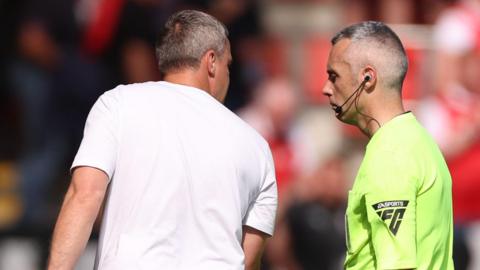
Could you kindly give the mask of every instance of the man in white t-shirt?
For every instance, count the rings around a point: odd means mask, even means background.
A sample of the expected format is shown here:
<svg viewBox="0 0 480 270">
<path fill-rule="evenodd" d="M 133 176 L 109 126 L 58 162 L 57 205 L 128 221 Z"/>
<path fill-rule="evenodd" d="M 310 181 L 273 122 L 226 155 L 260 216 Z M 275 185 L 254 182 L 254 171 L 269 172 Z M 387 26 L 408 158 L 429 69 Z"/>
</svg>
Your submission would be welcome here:
<svg viewBox="0 0 480 270">
<path fill-rule="evenodd" d="M 271 153 L 264 139 L 223 105 L 229 82 L 228 64 L 232 61 L 226 27 L 212 17 L 199 11 L 182 11 L 170 16 L 157 46 L 157 54 L 164 81 L 120 86 L 103 94 L 94 105 L 88 117 L 82 142 L 72 166 L 73 176 L 55 227 L 49 261 L 49 269 L 73 269 L 89 238 L 94 221 L 104 200 L 105 208 L 101 229 L 95 269 L 258 269 L 266 239 L 273 234 L 277 199 L 277 189 Z"/>
</svg>

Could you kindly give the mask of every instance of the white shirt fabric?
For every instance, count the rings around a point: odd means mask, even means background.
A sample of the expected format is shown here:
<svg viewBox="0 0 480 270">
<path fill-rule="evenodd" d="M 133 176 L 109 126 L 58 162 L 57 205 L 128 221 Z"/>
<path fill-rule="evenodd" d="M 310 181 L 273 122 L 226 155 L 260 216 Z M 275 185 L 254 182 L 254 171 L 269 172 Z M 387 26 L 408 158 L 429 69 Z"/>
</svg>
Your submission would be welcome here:
<svg viewBox="0 0 480 270">
<path fill-rule="evenodd" d="M 109 187 L 95 265 L 95 269 L 110 270 L 129 269 L 244 269 L 244 256 L 241 246 L 243 224 L 272 235 L 277 204 L 277 188 L 271 152 L 265 140 L 249 126 L 210 95 L 202 90 L 161 81 L 121 86 L 103 94 L 92 108 L 86 123 L 83 140 L 71 168 L 81 166 L 91 166 L 105 171 L 111 179 Z"/>
</svg>

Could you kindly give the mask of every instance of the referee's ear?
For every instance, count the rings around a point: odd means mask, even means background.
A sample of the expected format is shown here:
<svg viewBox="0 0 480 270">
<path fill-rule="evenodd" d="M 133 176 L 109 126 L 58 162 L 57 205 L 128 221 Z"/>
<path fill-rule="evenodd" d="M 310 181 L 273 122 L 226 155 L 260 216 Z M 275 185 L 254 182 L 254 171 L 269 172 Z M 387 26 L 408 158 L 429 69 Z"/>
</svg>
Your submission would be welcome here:
<svg viewBox="0 0 480 270">
<path fill-rule="evenodd" d="M 361 80 L 364 84 L 365 90 L 368 92 L 372 92 L 374 89 L 377 82 L 377 73 L 375 68 L 371 66 L 367 65 L 362 71 L 360 77 L 361 75 Z"/>
</svg>

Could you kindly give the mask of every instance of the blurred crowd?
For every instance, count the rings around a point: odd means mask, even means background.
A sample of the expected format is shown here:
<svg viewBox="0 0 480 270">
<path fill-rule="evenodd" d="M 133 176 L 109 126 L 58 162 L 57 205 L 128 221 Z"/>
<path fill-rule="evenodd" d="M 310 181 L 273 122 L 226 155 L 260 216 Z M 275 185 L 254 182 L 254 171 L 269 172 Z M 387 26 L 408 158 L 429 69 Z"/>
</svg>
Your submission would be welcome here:
<svg viewBox="0 0 480 270">
<path fill-rule="evenodd" d="M 321 91 L 326 75 L 326 64 L 331 36 L 345 25 L 364 20 L 380 20 L 390 24 L 404 42 L 410 65 L 403 93 L 407 108 L 414 113 L 438 142 L 452 173 L 455 227 L 455 269 L 480 269 L 480 0 L 164 0 L 17 0 L 0 2 L 0 29 L 3 38 L 0 44 L 0 269 L 40 270 L 45 263 L 51 233 L 69 178 L 69 166 L 79 145 L 88 111 L 100 94 L 120 84 L 161 80 L 155 61 L 155 39 L 166 18 L 175 11 L 182 9 L 200 9 L 220 19 L 229 29 L 232 48 L 231 82 L 225 105 L 258 130 L 269 142 L 275 162 L 279 191 L 279 208 L 275 235 L 269 242 L 261 269 L 342 269 L 344 252 L 344 215 L 347 193 L 358 169 L 367 139 L 358 131 L 337 121 Z M 77 269 L 92 269 L 96 235 Z"/>
</svg>

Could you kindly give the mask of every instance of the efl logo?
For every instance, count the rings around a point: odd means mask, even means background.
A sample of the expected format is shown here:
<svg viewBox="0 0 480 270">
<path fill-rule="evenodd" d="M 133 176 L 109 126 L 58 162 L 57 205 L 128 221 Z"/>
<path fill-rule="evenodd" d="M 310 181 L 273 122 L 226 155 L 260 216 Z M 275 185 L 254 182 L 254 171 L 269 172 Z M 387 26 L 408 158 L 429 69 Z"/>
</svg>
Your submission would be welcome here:
<svg viewBox="0 0 480 270">
<path fill-rule="evenodd" d="M 403 200 L 399 200 L 397 201 L 388 201 L 382 202 L 372 205 L 372 206 L 381 219 L 386 222 L 390 220 L 389 230 L 395 235 L 396 235 L 403 219 L 405 211 L 409 201 Z"/>
</svg>

